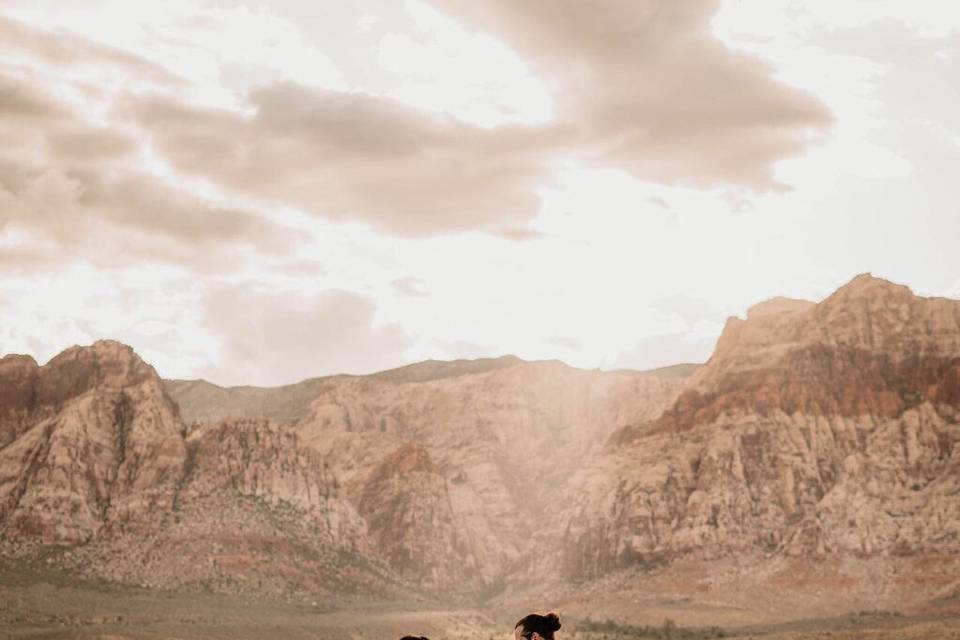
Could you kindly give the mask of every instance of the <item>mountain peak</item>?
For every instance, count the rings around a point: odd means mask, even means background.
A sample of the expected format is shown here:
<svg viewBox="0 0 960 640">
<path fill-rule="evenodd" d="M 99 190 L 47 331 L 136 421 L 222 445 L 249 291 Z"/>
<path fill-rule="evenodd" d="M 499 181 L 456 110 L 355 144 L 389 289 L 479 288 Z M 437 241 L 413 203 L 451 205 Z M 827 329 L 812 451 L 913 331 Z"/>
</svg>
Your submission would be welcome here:
<svg viewBox="0 0 960 640">
<path fill-rule="evenodd" d="M 82 393 L 94 387 L 120 388 L 137 385 L 149 380 L 160 382 L 160 378 L 152 366 L 143 361 L 130 346 L 114 340 L 99 340 L 90 345 L 75 345 L 63 351 L 40 368 L 43 382 L 43 395 L 53 402 L 59 402 Z"/>
<path fill-rule="evenodd" d="M 895 295 L 916 297 L 912 290 L 908 287 L 885 279 L 873 276 L 869 271 L 858 275 L 836 290 L 827 300 L 837 297 L 852 297 L 859 298 L 869 296 Z"/>
<path fill-rule="evenodd" d="M 741 375 L 748 371 L 781 370 L 787 360 L 805 352 L 842 348 L 899 362 L 921 355 L 940 358 L 960 357 L 960 301 L 917 296 L 906 286 L 864 273 L 855 277 L 819 303 L 783 298 L 775 298 L 751 307 L 745 320 L 735 317 L 728 320 L 708 364 L 697 373 L 695 381 L 702 391 L 710 390 L 732 375 Z"/>
<path fill-rule="evenodd" d="M 12 369 L 14 368 L 33 369 L 39 368 L 36 361 L 32 356 L 23 354 L 15 354 L 11 353 L 4 356 L 0 356 L 0 367 Z"/>
</svg>

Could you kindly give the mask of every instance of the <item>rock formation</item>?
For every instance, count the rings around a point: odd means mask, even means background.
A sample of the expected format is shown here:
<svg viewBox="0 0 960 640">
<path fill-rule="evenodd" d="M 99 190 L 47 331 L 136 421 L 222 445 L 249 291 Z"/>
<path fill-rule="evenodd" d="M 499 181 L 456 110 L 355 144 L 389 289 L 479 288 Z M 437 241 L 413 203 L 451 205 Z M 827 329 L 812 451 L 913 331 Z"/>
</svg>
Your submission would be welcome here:
<svg viewBox="0 0 960 640">
<path fill-rule="evenodd" d="M 823 558 L 866 557 L 939 557 L 953 562 L 960 553 L 960 433 L 957 398 L 960 366 L 960 301 L 915 296 L 906 288 L 863 274 L 818 304 L 780 299 L 751 308 L 746 320 L 730 319 L 709 362 L 697 372 L 672 407 L 655 420 L 635 423 L 614 433 L 605 449 L 577 473 L 561 528 L 565 531 L 560 562 L 565 576 L 578 581 L 632 566 L 656 567 L 690 557 L 706 561 L 736 556 Z M 930 588 L 951 585 L 948 574 Z"/>
<path fill-rule="evenodd" d="M 25 355 L 0 359 L 0 552 L 11 556 L 53 552 L 50 560 L 89 575 L 145 586 L 295 594 L 421 592 L 476 600 L 553 585 L 581 585 L 592 593 L 622 592 L 641 571 L 650 581 L 670 579 L 671 567 L 723 567 L 742 558 L 773 583 L 814 572 L 806 562 L 862 567 L 829 583 L 897 599 L 930 562 L 943 569 L 917 592 L 927 599 L 960 587 L 950 579 L 960 546 L 960 301 L 914 296 L 908 289 L 864 274 L 819 303 L 775 298 L 750 309 L 745 320 L 730 318 L 709 362 L 702 367 L 641 373 L 581 371 L 557 362 L 525 362 L 514 357 L 446 363 L 431 361 L 369 376 L 332 376 L 274 389 L 223 389 L 201 381 L 163 381 L 126 346 L 107 341 L 67 350 L 42 367 Z M 719 572 L 702 579 L 716 589 Z"/>
<path fill-rule="evenodd" d="M 0 475 L 0 550 L 17 556 L 56 547 L 58 563 L 109 580 L 160 587 L 312 594 L 335 591 L 388 593 L 402 588 L 474 597 L 498 591 L 516 563 L 530 552 L 532 535 L 546 518 L 545 508 L 586 453 L 600 447 L 615 427 L 656 416 L 680 390 L 683 376 L 580 371 L 557 362 L 527 363 L 512 357 L 475 361 L 427 362 L 369 376 L 333 376 L 275 389 L 221 389 L 202 382 L 163 381 L 126 346 L 103 340 L 90 347 L 73 347 L 41 367 L 26 356 L 9 356 L 0 363 L 2 383 Z"/>
<path fill-rule="evenodd" d="M 5 534 L 26 545 L 83 543 L 97 536 L 107 524 L 122 528 L 126 523 L 172 507 L 186 451 L 180 418 L 155 371 L 139 359 L 129 347 L 103 340 L 88 348 L 71 348 L 39 368 L 33 360 L 15 356 L 5 358 L 0 370 L 14 378 L 11 386 L 4 383 L 3 430 L 5 442 L 0 452 L 0 520 Z"/>
</svg>

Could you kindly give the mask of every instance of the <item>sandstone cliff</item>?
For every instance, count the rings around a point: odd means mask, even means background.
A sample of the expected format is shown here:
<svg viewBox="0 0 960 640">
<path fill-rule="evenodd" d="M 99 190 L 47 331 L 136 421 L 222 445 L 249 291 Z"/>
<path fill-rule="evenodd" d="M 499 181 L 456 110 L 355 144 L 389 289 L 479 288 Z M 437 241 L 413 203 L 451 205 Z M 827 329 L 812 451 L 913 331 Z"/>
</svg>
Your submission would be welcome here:
<svg viewBox="0 0 960 640">
<path fill-rule="evenodd" d="M 625 373 L 582 372 L 557 362 L 516 363 L 483 371 L 461 373 L 459 365 L 448 375 L 432 374 L 427 380 L 398 381 L 380 376 L 331 379 L 314 401 L 310 414 L 295 426 L 308 446 L 328 460 L 351 503 L 362 510 L 380 557 L 410 579 L 430 589 L 452 590 L 480 596 L 501 590 L 506 579 L 536 550 L 535 534 L 551 517 L 556 499 L 586 455 L 599 448 L 617 426 L 655 417 L 678 394 L 684 379 Z M 418 462 L 405 472 L 410 460 Z"/>
<path fill-rule="evenodd" d="M 0 372 L 10 374 L 14 384 L 4 386 L 3 424 L 5 441 L 0 449 L 0 521 L 4 534 L 28 545 L 82 543 L 98 535 L 108 523 L 121 527 L 127 522 L 171 507 L 180 477 L 185 450 L 181 423 L 174 403 L 169 399 L 156 372 L 138 358 L 129 347 L 103 340 L 88 348 L 70 348 L 40 368 L 30 359 L 5 357 Z"/>
<path fill-rule="evenodd" d="M 906 288 L 863 274 L 818 304 L 780 300 L 752 308 L 746 320 L 730 319 L 710 361 L 698 371 L 674 405 L 656 420 L 639 422 L 615 432 L 605 449 L 579 471 L 559 526 L 565 533 L 557 561 L 565 577 L 580 580 L 635 566 L 654 568 L 692 558 L 705 562 L 733 557 L 780 558 L 875 558 L 874 570 L 892 558 L 940 559 L 941 566 L 953 566 L 960 551 L 960 429 L 957 400 L 960 365 L 960 301 L 915 296 Z M 848 576 L 847 589 L 883 584 L 887 603 L 902 600 L 904 591 L 872 574 Z M 934 596 L 957 585 L 949 570 L 916 589 L 912 596 Z"/>
<path fill-rule="evenodd" d="M 642 373 L 581 371 L 556 362 L 526 362 L 510 357 L 475 361 L 427 362 L 369 376 L 332 376 L 274 389 L 224 389 L 202 382 L 164 382 L 127 347 L 110 341 L 71 348 L 42 367 L 25 355 L 0 359 L 0 552 L 9 555 L 50 554 L 51 562 L 106 579 L 157 587 L 291 594 L 429 594 L 479 600 L 520 593 L 594 608 L 628 593 L 640 603 L 650 589 L 746 600 L 777 592 L 810 594 L 810 615 L 835 607 L 934 603 L 960 590 L 960 363 L 960 301 L 914 296 L 907 288 L 864 275 L 819 303 L 777 298 L 749 309 L 746 319 L 731 318 L 705 366 Z"/>
<path fill-rule="evenodd" d="M 41 548 L 60 548 L 57 563 L 111 580 L 153 586 L 311 594 L 349 591 L 384 593 L 407 589 L 472 597 L 498 592 L 517 563 L 534 551 L 533 536 L 553 500 L 585 454 L 601 446 L 614 428 L 658 415 L 682 387 L 684 376 L 580 371 L 557 362 L 527 363 L 512 357 L 476 361 L 428 362 L 369 376 L 333 376 L 276 389 L 221 389 L 205 383 L 164 382 L 126 346 L 104 340 L 86 348 L 74 347 L 41 368 L 27 357 L 11 356 L 2 360 L 4 403 L 0 411 L 6 441 L 0 449 L 0 545 L 7 554 L 30 554 Z M 186 408 L 187 420 L 182 420 L 178 401 Z"/>
</svg>

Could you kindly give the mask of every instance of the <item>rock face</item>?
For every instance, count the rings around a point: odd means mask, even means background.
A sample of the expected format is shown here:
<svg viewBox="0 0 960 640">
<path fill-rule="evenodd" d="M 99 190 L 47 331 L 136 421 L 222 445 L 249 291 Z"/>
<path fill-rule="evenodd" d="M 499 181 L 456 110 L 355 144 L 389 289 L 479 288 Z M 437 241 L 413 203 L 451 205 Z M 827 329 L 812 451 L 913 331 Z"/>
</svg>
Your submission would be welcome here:
<svg viewBox="0 0 960 640">
<path fill-rule="evenodd" d="M 157 512 L 151 520 L 112 531 L 64 554 L 66 564 L 115 581 L 161 587 L 197 587 L 216 591 L 320 594 L 361 588 L 375 592 L 383 588 L 387 568 L 370 563 L 365 524 L 353 506 L 342 496 L 337 479 L 324 459 L 303 445 L 296 430 L 261 419 L 240 419 L 204 424 L 185 437 L 180 479 L 171 508 Z"/>
<path fill-rule="evenodd" d="M 0 410 L 5 441 L 0 451 L 0 549 L 7 554 L 29 554 L 43 547 L 66 547 L 57 557 L 64 565 L 116 581 L 156 586 L 310 594 L 353 591 L 389 593 L 397 588 L 472 597 L 498 592 L 515 565 L 532 552 L 534 534 L 546 517 L 546 508 L 586 454 L 598 448 L 616 427 L 655 417 L 680 392 L 683 375 L 583 372 L 557 362 L 527 363 L 512 357 L 474 361 L 427 362 L 366 377 L 333 376 L 276 389 L 221 389 L 205 383 L 164 382 L 126 346 L 104 340 L 90 347 L 70 349 L 42 367 L 24 356 L 8 356 L 0 365 L 4 403 Z"/>
<path fill-rule="evenodd" d="M 330 379 L 296 429 L 307 445 L 327 460 L 350 502 L 359 509 L 367 525 L 371 548 L 404 578 L 429 589 L 481 597 L 501 590 L 507 577 L 538 548 L 534 535 L 546 524 L 561 489 L 588 453 L 599 449 L 616 426 L 655 417 L 678 394 L 684 378 L 632 373 L 582 372 L 557 362 L 526 363 L 510 360 L 509 365 L 465 373 L 460 362 L 444 373 L 430 362 L 430 376 L 397 380 L 381 376 Z"/>
<path fill-rule="evenodd" d="M 175 397 L 185 421 L 189 423 L 213 422 L 226 418 L 265 418 L 284 423 L 295 423 L 309 415 L 311 404 L 328 384 L 332 378 L 311 378 L 295 384 L 272 388 L 245 386 L 224 388 L 203 380 L 165 380 L 164 384 L 171 396 Z M 374 379 L 396 382 L 421 382 L 458 375 L 486 372 L 519 364 L 523 361 L 513 356 L 506 356 L 499 358 L 450 361 L 427 361 L 373 374 Z M 356 376 L 343 375 L 333 377 L 348 379 Z M 19 359 L 25 356 L 12 356 Z"/>
<path fill-rule="evenodd" d="M 164 382 L 126 346 L 107 341 L 70 349 L 41 367 L 24 355 L 0 359 L 0 552 L 9 555 L 56 549 L 55 562 L 112 580 L 160 587 L 299 594 L 422 592 L 482 600 L 506 593 L 545 594 L 546 585 L 576 585 L 607 598 L 642 583 L 732 590 L 740 563 L 750 564 L 757 590 L 802 589 L 799 576 L 810 576 L 812 593 L 844 603 L 841 592 L 890 601 L 933 599 L 955 592 L 960 532 L 960 301 L 915 297 L 907 288 L 860 275 L 821 303 L 776 298 L 749 309 L 746 320 L 730 319 L 709 363 L 694 370 L 673 368 L 648 373 L 581 371 L 556 362 L 527 362 L 511 357 L 475 361 L 427 362 L 369 376 L 334 376 L 274 389 L 223 389 L 201 382 Z M 827 578 L 820 563 L 849 572 Z"/>
<path fill-rule="evenodd" d="M 446 479 L 424 448 L 408 443 L 380 463 L 363 488 L 358 509 L 367 522 L 371 543 L 403 578 L 419 581 L 425 586 L 436 588 L 442 585 L 469 584 L 471 575 L 477 571 L 476 560 L 471 554 L 470 543 L 457 526 Z"/>
<path fill-rule="evenodd" d="M 581 580 L 631 566 L 662 566 L 686 558 L 715 560 L 736 555 L 768 557 L 939 557 L 953 559 L 960 553 L 960 435 L 957 386 L 960 372 L 960 301 L 915 296 L 906 288 L 863 274 L 819 304 L 778 300 L 752 308 L 746 320 L 730 319 L 710 361 L 696 373 L 672 407 L 655 420 L 639 422 L 614 432 L 606 448 L 578 472 L 560 528 L 565 531 L 557 564 L 565 577 Z"/>
<path fill-rule="evenodd" d="M 5 533 L 31 544 L 75 544 L 92 539 L 110 522 L 122 527 L 125 522 L 171 506 L 180 477 L 185 448 L 176 405 L 170 400 L 154 370 L 139 359 L 129 347 L 105 340 L 87 348 L 68 349 L 42 368 L 22 357 L 5 358 L 0 370 L 14 378 L 11 385 L 4 384 L 4 445 L 0 452 L 0 519 Z"/>
</svg>

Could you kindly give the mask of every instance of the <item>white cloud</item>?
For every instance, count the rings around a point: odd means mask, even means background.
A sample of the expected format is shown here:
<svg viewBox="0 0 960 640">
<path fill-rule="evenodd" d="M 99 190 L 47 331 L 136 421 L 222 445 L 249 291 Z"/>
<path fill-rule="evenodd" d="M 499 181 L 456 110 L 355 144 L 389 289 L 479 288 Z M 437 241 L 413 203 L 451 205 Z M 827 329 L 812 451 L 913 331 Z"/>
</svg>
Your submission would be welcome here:
<svg viewBox="0 0 960 640">
<path fill-rule="evenodd" d="M 293 383 L 312 376 L 345 373 L 362 374 L 386 369 L 404 361 L 410 338 L 396 323 L 378 324 L 375 317 L 376 305 L 370 298 L 349 291 L 327 290 L 305 294 L 294 290 L 280 290 L 267 282 L 244 282 L 216 287 L 204 293 L 202 323 L 220 339 L 220 347 L 215 359 L 201 369 L 201 374 L 215 383 L 229 385 L 252 384 L 263 386 Z"/>
<path fill-rule="evenodd" d="M 713 23 L 726 44 L 764 57 L 779 81 L 807 89 L 828 105 L 835 121 L 830 133 L 804 156 L 779 163 L 776 177 L 796 189 L 757 196 L 737 188 L 699 190 L 646 183 L 621 170 L 568 162 L 550 167 L 551 182 L 538 188 L 543 207 L 531 226 L 538 236 L 523 243 L 467 232 L 420 239 L 387 237 L 375 226 L 318 219 L 289 208 L 252 203 L 264 219 L 284 222 L 303 241 L 278 254 L 230 254 L 227 276 L 156 267 L 159 252 L 132 233 L 90 232 L 88 243 L 103 254 L 92 268 L 89 253 L 61 254 L 55 268 L 43 262 L 59 249 L 51 235 L 9 225 L 0 232 L 3 325 L 0 329 L 0 352 L 23 351 L 45 359 L 67 346 L 109 336 L 129 342 L 166 377 L 212 376 L 218 382 L 277 384 L 337 370 L 371 370 L 429 357 L 482 356 L 512 352 L 529 359 L 561 357 L 574 365 L 647 367 L 707 358 L 724 319 L 773 294 L 818 299 L 859 271 L 874 270 L 917 287 L 960 297 L 959 267 L 946 220 L 954 213 L 952 192 L 933 193 L 919 178 L 954 167 L 930 162 L 890 133 L 898 123 L 891 114 L 904 97 L 903 86 L 887 92 L 893 58 L 876 52 L 880 35 L 859 33 L 874 49 L 848 46 L 847 31 L 889 19 L 908 26 L 916 38 L 932 38 L 953 29 L 950 3 L 814 2 L 731 0 Z M 302 85 L 343 87 L 343 75 L 330 60 L 377 54 L 383 77 L 364 89 L 485 126 L 548 121 L 554 116 L 550 87 L 508 46 L 415 0 L 404 7 L 411 22 L 352 12 L 347 31 L 379 44 L 378 52 L 356 47 L 347 35 L 337 51 L 326 51 L 327 41 L 309 37 L 268 2 L 255 8 L 214 9 L 200 21 L 193 1 L 149 4 L 113 1 L 60 7 L 44 14 L 25 1 L 16 12 L 37 23 L 54 24 L 153 59 L 188 80 L 182 99 L 234 110 L 249 109 L 237 91 L 286 78 Z M 153 79 L 95 63 L 61 64 L 15 56 L 4 59 L 97 125 L 110 118 L 114 95 L 176 91 Z M 928 90 L 943 75 L 945 91 L 956 45 L 923 40 L 931 61 L 909 104 L 915 110 L 936 104 L 921 124 L 939 143 L 960 144 L 955 127 L 944 120 L 950 105 Z M 225 206 L 245 206 L 200 177 L 177 174 L 155 150 L 139 149 L 135 159 L 161 180 Z M 48 204 L 69 205 L 77 195 L 70 182 L 50 180 Z M 180 239 L 163 246 L 189 259 L 214 255 Z M 44 144 L 12 147 L 40 162 Z M 673 294 L 697 303 L 666 308 L 660 302 Z M 33 201 L 5 200 L 0 216 Z M 894 252 L 884 243 L 898 238 Z"/>
<path fill-rule="evenodd" d="M 407 0 L 404 5 L 416 27 L 416 32 L 390 32 L 382 36 L 379 43 L 377 61 L 380 68 L 397 75 L 399 83 L 386 94 L 422 109 L 446 112 L 462 120 L 485 127 L 490 127 L 506 123 L 541 124 L 553 118 L 553 105 L 547 90 L 534 76 L 521 58 L 502 43 L 484 34 L 470 31 L 462 25 L 417 0 Z"/>
<path fill-rule="evenodd" d="M 198 0 L 168 0 L 158 3 L 144 3 L 121 0 L 109 0 L 95 5 L 74 4 L 51 11 L 36 9 L 25 3 L 15 6 L 11 14 L 32 24 L 58 28 L 129 52 L 153 61 L 189 82 L 189 86 L 179 88 L 189 99 L 213 106 L 238 109 L 243 107 L 237 96 L 249 88 L 286 80 L 294 81 L 307 86 L 342 89 L 346 87 L 342 74 L 326 53 L 305 39 L 296 24 L 279 16 L 267 6 L 226 8 L 206 6 Z M 98 82 L 97 86 L 109 86 L 109 82 Z M 121 78 L 127 86 L 131 79 Z"/>
<path fill-rule="evenodd" d="M 727 45 L 754 53 L 773 64 L 777 70 L 776 77 L 783 82 L 811 91 L 828 105 L 835 120 L 828 135 L 818 144 L 813 145 L 801 156 L 779 161 L 776 173 L 778 179 L 796 188 L 823 191 L 841 175 L 874 179 L 893 179 L 906 177 L 912 170 L 911 162 L 902 154 L 878 141 L 875 136 L 886 127 L 889 118 L 884 101 L 878 93 L 886 72 L 885 61 L 832 51 L 809 43 L 810 36 L 817 30 L 831 30 L 860 26 L 872 20 L 898 18 L 896 2 L 880 8 L 876 2 L 823 2 L 799 3 L 794 0 L 727 0 L 713 22 L 714 31 Z"/>
<path fill-rule="evenodd" d="M 4 322 L 0 332 L 0 354 L 16 352 L 31 354 L 42 364 L 64 349 L 75 344 L 89 344 L 100 338 L 117 339 L 129 344 L 163 376 L 175 377 L 188 375 L 213 357 L 212 336 L 197 325 L 195 308 L 196 292 L 188 279 L 178 270 L 152 266 L 104 270 L 80 264 L 45 273 L 35 271 L 21 276 L 5 274 L 0 302 L 4 309 Z"/>
<path fill-rule="evenodd" d="M 842 2 L 827 0 L 808 0 L 804 4 L 807 11 L 819 20 L 836 28 L 850 28 L 888 20 L 899 22 L 914 30 L 919 36 L 929 38 L 940 38 L 960 29 L 960 10 L 955 3 L 938 0 L 846 0 Z M 794 0 L 791 5 L 796 6 L 799 4 Z"/>
</svg>

